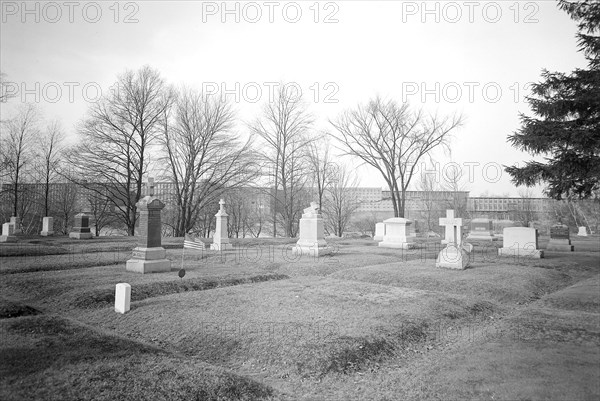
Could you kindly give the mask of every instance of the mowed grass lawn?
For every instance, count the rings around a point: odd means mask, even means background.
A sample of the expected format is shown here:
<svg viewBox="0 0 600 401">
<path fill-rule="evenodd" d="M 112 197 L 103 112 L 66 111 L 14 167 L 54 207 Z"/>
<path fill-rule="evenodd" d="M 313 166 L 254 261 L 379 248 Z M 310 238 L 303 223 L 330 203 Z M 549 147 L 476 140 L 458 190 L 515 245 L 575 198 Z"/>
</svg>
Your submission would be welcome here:
<svg viewBox="0 0 600 401">
<path fill-rule="evenodd" d="M 1 334 L 0 399 L 489 399 L 600 399 L 600 293 L 598 236 L 575 240 L 576 253 L 547 253 L 544 259 L 532 260 L 496 257 L 497 244 L 475 247 L 470 268 L 461 272 L 434 268 L 439 244 L 422 241 L 418 250 L 405 251 L 380 248 L 371 240 L 331 240 L 335 254 L 321 258 L 293 257 L 290 250 L 294 240 L 234 240 L 235 250 L 225 253 L 181 250 L 181 238 L 167 241 L 167 256 L 173 264 L 171 273 L 140 275 L 124 270 L 133 242 L 131 238 L 76 241 L 60 238 L 0 246 L 0 328 Z M 123 316 L 114 312 L 114 285 L 122 281 L 132 284 L 132 310 Z M 181 266 L 187 271 L 183 280 L 177 276 Z"/>
</svg>

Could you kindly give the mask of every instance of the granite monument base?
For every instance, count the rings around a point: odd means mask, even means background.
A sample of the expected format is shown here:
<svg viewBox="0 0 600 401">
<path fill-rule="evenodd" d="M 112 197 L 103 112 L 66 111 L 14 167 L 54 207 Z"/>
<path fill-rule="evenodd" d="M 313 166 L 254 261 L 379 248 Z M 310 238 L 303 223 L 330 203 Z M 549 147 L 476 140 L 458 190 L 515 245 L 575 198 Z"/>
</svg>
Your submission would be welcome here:
<svg viewBox="0 0 600 401">
<path fill-rule="evenodd" d="M 3 243 L 17 242 L 17 237 L 13 235 L 0 235 L 0 242 Z"/>
<path fill-rule="evenodd" d="M 551 251 L 568 252 L 572 252 L 574 251 L 574 247 L 569 239 L 550 239 L 550 240 L 546 248 L 546 250 Z"/>
<path fill-rule="evenodd" d="M 469 255 L 466 250 L 453 244 L 451 244 L 446 247 L 440 251 L 436 260 L 436 267 L 463 270 L 468 266 L 469 259 Z"/>
<path fill-rule="evenodd" d="M 69 238 L 80 239 L 89 239 L 93 238 L 93 234 L 90 232 L 73 232 L 69 233 Z"/>
<path fill-rule="evenodd" d="M 296 244 L 292 249 L 292 255 L 306 255 L 316 257 L 327 255 L 332 253 L 332 249 L 327 246 L 326 240 L 320 240 L 315 242 L 305 241 L 299 240 Z"/>
<path fill-rule="evenodd" d="M 498 256 L 509 256 L 526 258 L 539 259 L 544 257 L 544 253 L 543 250 L 535 249 L 511 248 L 498 248 Z"/>
<path fill-rule="evenodd" d="M 126 270 L 144 274 L 146 273 L 165 272 L 171 272 L 171 261 L 166 258 L 166 253 L 165 249 L 161 247 L 149 248 L 135 247 L 132 253 L 132 259 L 129 259 L 126 263 Z"/>
</svg>

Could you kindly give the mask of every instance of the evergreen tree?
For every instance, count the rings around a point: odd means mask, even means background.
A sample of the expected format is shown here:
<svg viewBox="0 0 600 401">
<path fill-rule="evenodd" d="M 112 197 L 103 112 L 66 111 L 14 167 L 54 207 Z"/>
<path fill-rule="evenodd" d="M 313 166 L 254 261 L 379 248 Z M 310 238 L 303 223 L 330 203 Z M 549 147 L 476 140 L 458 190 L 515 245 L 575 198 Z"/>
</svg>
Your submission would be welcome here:
<svg viewBox="0 0 600 401">
<path fill-rule="evenodd" d="M 506 171 L 511 175 L 513 184 L 531 186 L 542 182 L 547 184 L 545 191 L 548 196 L 557 199 L 587 198 L 598 195 L 600 187 L 600 35 L 600 3 L 596 0 L 586 0 L 579 2 L 571 2 L 560 0 L 559 7 L 570 15 L 578 24 L 578 48 L 583 52 L 588 63 L 588 69 L 577 69 L 570 74 L 542 70 L 543 81 L 532 86 L 532 95 L 527 99 L 537 119 L 520 113 L 521 128 L 507 139 L 513 146 L 534 155 L 545 155 L 545 163 L 534 161 L 527 162 L 524 167 L 506 167 Z"/>
</svg>

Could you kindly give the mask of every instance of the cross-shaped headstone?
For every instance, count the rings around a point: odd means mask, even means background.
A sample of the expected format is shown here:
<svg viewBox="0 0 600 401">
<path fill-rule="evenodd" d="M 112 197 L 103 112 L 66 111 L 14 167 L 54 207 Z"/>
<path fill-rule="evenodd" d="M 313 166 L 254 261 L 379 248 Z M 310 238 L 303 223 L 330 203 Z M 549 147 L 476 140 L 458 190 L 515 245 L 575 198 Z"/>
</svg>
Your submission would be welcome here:
<svg viewBox="0 0 600 401">
<path fill-rule="evenodd" d="M 446 236 L 450 243 L 456 244 L 456 246 L 460 246 L 462 242 L 462 232 L 461 234 L 462 226 L 462 218 L 454 218 L 454 210 L 446 210 L 447 217 L 439 219 L 439 225 L 445 227 L 446 232 L 450 232 L 450 237 Z"/>
<path fill-rule="evenodd" d="M 225 211 L 224 207 L 225 203 L 224 199 L 220 199 L 219 203 L 220 207 L 219 211 L 224 213 Z"/>
<path fill-rule="evenodd" d="M 150 196 L 154 196 L 154 179 L 153 177 L 149 177 L 148 179 L 149 195 Z"/>
</svg>

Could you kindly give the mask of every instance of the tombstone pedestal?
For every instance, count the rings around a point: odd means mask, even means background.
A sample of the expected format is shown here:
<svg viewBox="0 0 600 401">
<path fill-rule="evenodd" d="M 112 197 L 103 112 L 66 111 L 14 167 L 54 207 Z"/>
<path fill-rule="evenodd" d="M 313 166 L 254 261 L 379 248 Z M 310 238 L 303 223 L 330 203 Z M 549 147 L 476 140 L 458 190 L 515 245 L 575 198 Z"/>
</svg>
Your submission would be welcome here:
<svg viewBox="0 0 600 401">
<path fill-rule="evenodd" d="M 2 229 L 2 234 L 0 237 L 0 242 L 17 242 L 17 238 L 14 234 L 14 224 L 10 222 L 8 222 L 3 224 Z"/>
<path fill-rule="evenodd" d="M 508 227 L 503 229 L 503 247 L 498 249 L 498 256 L 508 256 L 530 258 L 543 258 L 544 256 L 543 250 L 538 250 L 538 236 L 537 229 L 526 227 Z"/>
<path fill-rule="evenodd" d="M 571 242 L 569 238 L 569 240 L 559 239 L 551 239 L 548 244 L 545 250 L 552 251 L 569 252 L 573 252 L 574 250 L 574 245 L 571 245 Z"/>
<path fill-rule="evenodd" d="M 382 223 L 376 223 L 375 229 L 375 233 L 373 237 L 373 240 L 378 241 L 382 241 L 385 233 L 385 223 L 381 222 Z"/>
<path fill-rule="evenodd" d="M 144 274 L 144 273 L 167 272 L 171 270 L 171 261 L 166 258 L 166 250 L 161 247 L 146 248 L 142 247 L 135 247 L 132 252 L 132 258 L 126 262 L 126 270 Z"/>
<path fill-rule="evenodd" d="M 93 235 L 90 230 L 89 223 L 89 217 L 84 213 L 80 213 L 76 215 L 75 214 L 73 231 L 69 233 L 69 238 L 80 239 L 89 239 L 93 237 Z"/>
<path fill-rule="evenodd" d="M 383 241 L 378 244 L 378 246 L 382 247 L 402 249 L 410 249 L 415 248 L 414 237 L 410 235 L 410 231 L 409 227 L 412 223 L 412 221 L 404 218 L 391 218 L 384 221 L 385 227 L 385 233 L 383 237 Z"/>
<path fill-rule="evenodd" d="M 316 203 L 311 202 L 311 206 L 305 209 L 302 217 L 299 222 L 299 240 L 292 249 L 292 255 L 308 255 L 313 257 L 317 257 L 330 254 L 331 250 L 324 239 L 324 225 L 323 220 Z"/>
<path fill-rule="evenodd" d="M 42 236 L 51 236 L 54 234 L 53 227 L 53 217 L 43 217 L 43 228 L 40 234 Z"/>
<path fill-rule="evenodd" d="M 219 203 L 221 207 L 215 216 L 216 220 L 216 224 L 215 233 L 213 238 L 213 242 L 210 246 L 210 249 L 213 250 L 220 251 L 233 249 L 233 245 L 229 242 L 227 226 L 228 216 L 224 208 L 225 203 L 222 198 Z"/>
<path fill-rule="evenodd" d="M 89 233 L 89 228 L 87 228 L 88 232 L 77 232 L 79 231 L 71 232 L 69 234 L 69 238 L 78 239 L 89 239 L 93 238 L 93 234 L 90 232 Z M 74 228 L 77 229 L 82 229 L 80 228 Z"/>
<path fill-rule="evenodd" d="M 139 225 L 139 236 L 138 247 L 134 248 L 131 259 L 126 262 L 126 270 L 141 273 L 170 272 L 171 268 L 171 261 L 166 258 L 166 251 L 161 245 L 161 211 L 165 205 L 159 199 L 151 195 L 141 199 L 136 205 L 140 212 Z"/>
<path fill-rule="evenodd" d="M 552 226 L 550 230 L 550 240 L 546 248 L 549 251 L 570 252 L 574 252 L 574 247 L 575 246 L 571 245 L 570 234 L 568 226 L 561 224 L 557 224 Z"/>
<path fill-rule="evenodd" d="M 462 246 L 451 243 L 444 248 L 440 252 L 436 260 L 436 267 L 440 267 L 445 268 L 462 270 L 468 267 L 469 261 L 469 254 Z"/>
</svg>

